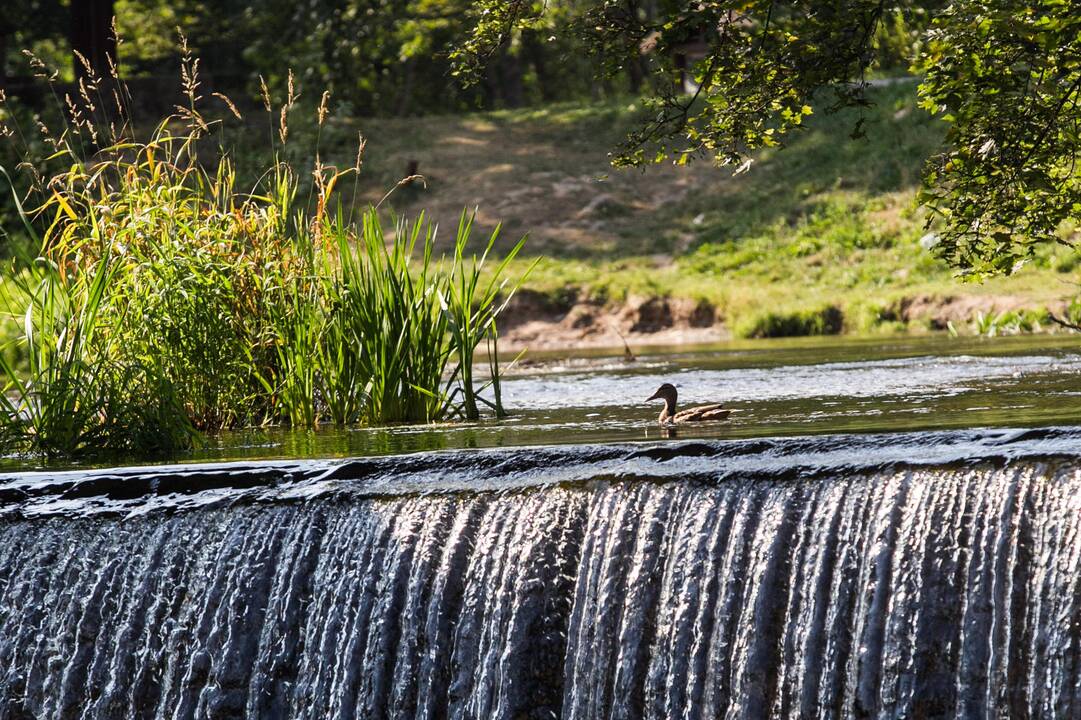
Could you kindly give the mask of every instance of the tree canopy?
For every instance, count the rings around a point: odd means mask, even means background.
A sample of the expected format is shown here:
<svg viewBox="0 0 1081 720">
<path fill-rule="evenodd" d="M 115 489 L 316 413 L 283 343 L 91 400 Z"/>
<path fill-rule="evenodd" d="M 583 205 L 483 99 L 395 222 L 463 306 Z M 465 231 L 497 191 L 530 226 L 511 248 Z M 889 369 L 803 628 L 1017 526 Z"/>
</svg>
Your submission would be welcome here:
<svg viewBox="0 0 1081 720">
<path fill-rule="evenodd" d="M 552 9 L 543 23 L 515 33 L 513 40 L 497 47 L 468 88 L 454 81 L 449 70 L 449 55 L 470 33 L 478 6 L 471 0 L 204 0 L 8 0 L 0 17 L 0 87 L 6 78 L 28 80 L 25 49 L 60 70 L 60 80 L 74 80 L 82 63 L 72 60 L 72 48 L 80 50 L 100 76 L 106 73 L 98 48 L 116 54 L 117 48 L 108 46 L 112 28 L 90 21 L 115 15 L 120 41 L 118 64 L 125 81 L 174 88 L 180 61 L 176 28 L 182 29 L 194 54 L 200 58 L 206 86 L 231 95 L 258 97 L 261 75 L 273 90 L 284 89 L 291 69 L 302 84 L 331 94 L 352 113 L 363 115 L 404 115 L 494 108 L 595 96 L 610 89 L 595 87 L 583 41 L 563 28 L 564 10 Z"/>
<path fill-rule="evenodd" d="M 943 221 L 942 253 L 960 267 L 982 273 L 1007 272 L 1030 254 L 1037 243 L 1055 240 L 1061 224 L 1081 218 L 1081 181 L 1076 164 L 1081 147 L 1081 4 L 1064 0 L 1047 0 L 1038 3 L 978 2 L 952 4 L 936 16 L 919 62 L 925 74 L 920 90 L 924 107 L 950 122 L 946 148 L 927 163 L 921 200 Z"/>
<path fill-rule="evenodd" d="M 1076 0 L 900 0 L 889 5 L 882 0 L 703 0 L 305 0 L 11 0 L 0 18 L 0 87 L 16 88 L 25 48 L 62 69 L 61 80 L 77 80 L 81 61 L 71 60 L 73 47 L 101 74 L 106 55 L 116 53 L 125 80 L 175 84 L 179 63 L 175 28 L 182 27 L 202 64 L 205 88 L 256 99 L 264 76 L 272 91 L 284 89 L 293 68 L 301 85 L 330 90 L 344 112 L 359 115 L 399 115 L 495 108 L 633 92 L 645 96 L 641 123 L 612 154 L 613 164 L 635 166 L 664 161 L 685 163 L 701 156 L 745 172 L 760 149 L 781 145 L 814 114 L 867 106 L 869 84 L 916 74 L 923 107 L 949 124 L 944 147 L 927 161 L 920 196 L 938 240 L 937 251 L 962 271 L 976 275 L 1010 272 L 1042 243 L 1054 241 L 1081 218 L 1081 190 L 1076 163 L 1081 137 L 1081 4 Z M 104 35 L 113 12 L 122 43 L 119 49 Z M 863 120 L 858 119 L 851 134 L 861 136 Z"/>
<path fill-rule="evenodd" d="M 573 7 L 568 24 L 604 62 L 597 65 L 610 73 L 646 58 L 652 93 L 643 122 L 614 155 L 615 165 L 638 165 L 669 160 L 681 163 L 702 155 L 741 171 L 749 169 L 755 150 L 782 144 L 813 112 L 865 106 L 871 76 L 892 65 L 907 65 L 922 76 L 919 88 L 923 107 L 949 123 L 945 147 L 927 161 L 920 198 L 939 237 L 938 252 L 962 271 L 975 275 L 1008 273 L 1031 255 L 1038 244 L 1058 239 L 1063 224 L 1081 220 L 1081 184 L 1076 163 L 1081 141 L 1081 5 L 1073 0 L 917 2 L 890 5 L 878 0 L 816 0 L 812 2 L 780 2 L 776 0 L 718 0 L 707 2 L 608 0 L 575 3 L 481 0 L 477 23 L 457 54 L 458 73 L 472 79 L 487 57 L 518 30 L 543 23 L 549 13 Z M 694 76 L 690 88 L 673 80 L 682 73 Z M 855 137 L 862 135 L 861 119 L 852 130 Z"/>
</svg>

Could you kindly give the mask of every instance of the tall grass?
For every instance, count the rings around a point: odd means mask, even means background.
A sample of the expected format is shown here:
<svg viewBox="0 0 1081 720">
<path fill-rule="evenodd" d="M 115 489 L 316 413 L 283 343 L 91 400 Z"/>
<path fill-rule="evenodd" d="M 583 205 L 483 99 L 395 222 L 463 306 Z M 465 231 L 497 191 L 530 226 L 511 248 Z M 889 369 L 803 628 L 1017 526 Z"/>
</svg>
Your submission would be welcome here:
<svg viewBox="0 0 1081 720">
<path fill-rule="evenodd" d="M 168 455 L 193 444 L 195 431 L 160 366 L 140 361 L 106 336 L 108 289 L 116 279 L 117 265 L 104 255 L 85 271 L 66 277 L 55 264 L 43 258 L 12 274 L 10 293 L 21 297 L 25 304 L 23 323 L 26 369 L 16 369 L 6 357 L 0 357 L 0 369 L 6 381 L 0 400 L 0 438 L 4 447 L 24 449 L 42 456 L 93 454 L 102 448 Z M 116 317 L 114 323 L 123 323 L 124 317 Z"/>
<path fill-rule="evenodd" d="M 37 206 L 19 211 L 30 234 L 37 236 L 37 257 L 17 264 L 8 272 L 7 313 L 23 323 L 17 349 L 25 363 L 1 360 L 0 439 L 5 447 L 52 455 L 117 451 L 174 452 L 197 441 L 197 432 L 272 422 L 311 428 L 325 422 L 378 424 L 479 418 L 478 400 L 503 413 L 498 387 L 498 363 L 488 384 L 476 388 L 472 367 L 482 342 L 495 351 L 496 319 L 519 283 L 506 280 L 507 263 L 521 250 L 521 242 L 502 262 L 488 262 L 495 234 L 479 258 L 468 253 L 471 220 L 463 213 L 451 256 L 437 258 L 436 227 L 422 215 L 412 222 L 397 218 L 392 236 L 386 236 L 378 210 L 369 207 L 352 223 L 335 191 L 343 180 L 359 172 L 360 161 L 341 172 L 316 160 L 312 198 L 298 204 L 298 173 L 276 160 L 256 187 L 242 191 L 220 131 L 224 123 L 203 116 L 196 63 L 187 57 L 182 71 L 186 103 L 139 141 L 126 122 L 109 124 L 110 144 L 89 142 L 105 135 L 88 92 L 71 106 L 64 131 L 52 139 L 52 173 L 32 179 Z M 295 96 L 291 83 L 276 135 L 283 149 Z M 105 145 L 88 157 L 85 146 Z M 493 400 L 481 396 L 491 386 Z"/>
<path fill-rule="evenodd" d="M 467 255 L 473 217 L 463 213 L 459 222 L 456 238 L 453 265 L 444 307 L 448 316 L 454 348 L 459 360 L 464 413 L 467 419 L 474 420 L 479 418 L 478 400 L 485 401 L 475 383 L 473 373 L 475 350 L 483 342 L 487 342 L 490 361 L 489 383 L 493 389 L 494 402 L 488 403 L 499 418 L 507 414 L 502 405 L 499 379 L 497 318 L 514 292 L 506 293 L 505 271 L 524 246 L 525 238 L 519 241 L 484 279 L 486 262 L 501 229 L 496 226 L 481 256 Z M 506 298 L 499 304 L 500 297 Z"/>
</svg>

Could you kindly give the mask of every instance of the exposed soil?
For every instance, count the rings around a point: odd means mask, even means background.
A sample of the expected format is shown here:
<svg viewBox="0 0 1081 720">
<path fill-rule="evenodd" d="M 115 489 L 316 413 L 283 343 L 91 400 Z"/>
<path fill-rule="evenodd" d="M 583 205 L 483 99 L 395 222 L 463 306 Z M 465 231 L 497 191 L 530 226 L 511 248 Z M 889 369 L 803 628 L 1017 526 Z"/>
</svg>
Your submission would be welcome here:
<svg viewBox="0 0 1081 720">
<path fill-rule="evenodd" d="M 621 347 L 625 340 L 629 345 L 706 343 L 729 339 L 730 333 L 717 317 L 715 309 L 707 302 L 655 297 L 649 298 L 632 298 L 620 305 L 601 304 L 580 298 L 560 307 L 539 294 L 529 291 L 519 291 L 506 309 L 500 323 L 501 344 L 508 349 L 558 350 L 588 347 Z"/>
<path fill-rule="evenodd" d="M 669 163 L 650 167 L 648 173 L 631 169 L 612 169 L 607 153 L 611 141 L 578 137 L 561 127 L 540 122 L 497 124 L 474 118 L 450 120 L 418 121 L 410 136 L 415 142 L 401 148 L 391 139 L 373 142 L 373 152 L 385 153 L 377 161 L 390 172 L 405 172 L 414 166 L 425 180 L 393 194 L 388 203 L 409 215 L 422 210 L 448 224 L 465 208 L 477 208 L 476 228 L 480 237 L 502 221 L 503 229 L 497 248 L 505 251 L 524 234 L 529 233 L 528 254 L 561 257 L 614 257 L 653 252 L 660 247 L 668 248 L 675 238 L 661 238 L 640 228 L 658 226 L 657 213 L 667 207 L 680 204 L 696 187 L 727 188 L 735 185 L 731 170 L 703 162 L 680 166 Z M 376 203 L 388 187 L 386 177 L 369 188 L 368 200 Z M 453 232 L 442 232 L 439 237 L 444 246 L 453 241 Z"/>
<path fill-rule="evenodd" d="M 988 316 L 994 316 L 1003 312 L 1046 309 L 1061 315 L 1066 305 L 1066 300 L 1042 305 L 1034 302 L 1032 298 L 1010 295 L 956 295 L 939 296 L 918 295 L 902 300 L 899 304 L 899 319 L 907 323 L 922 322 L 932 329 L 943 330 L 951 323 L 956 327 L 961 327 L 975 318 L 978 313 Z"/>
<path fill-rule="evenodd" d="M 731 332 L 717 312 L 708 302 L 664 297 L 632 298 L 622 304 L 602 304 L 578 297 L 562 304 L 532 291 L 522 290 L 514 297 L 500 318 L 501 347 L 509 352 L 527 348 L 534 350 L 569 350 L 577 348 L 619 348 L 625 346 L 697 344 L 724 341 L 732 338 Z M 993 316 L 1003 312 L 1047 309 L 1058 314 L 1064 313 L 1065 301 L 1043 306 L 1021 296 L 967 295 L 916 295 L 897 302 L 895 319 L 919 329 L 945 330 L 951 322 L 958 329 L 965 329 L 979 313 Z"/>
</svg>

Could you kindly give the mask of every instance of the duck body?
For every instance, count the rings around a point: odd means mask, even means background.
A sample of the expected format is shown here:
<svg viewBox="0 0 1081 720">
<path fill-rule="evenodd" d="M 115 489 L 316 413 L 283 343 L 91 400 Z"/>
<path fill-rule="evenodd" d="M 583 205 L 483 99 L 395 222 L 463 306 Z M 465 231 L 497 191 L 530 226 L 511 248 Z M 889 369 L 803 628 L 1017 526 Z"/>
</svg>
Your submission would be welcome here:
<svg viewBox="0 0 1081 720">
<path fill-rule="evenodd" d="M 720 404 L 711 404 L 707 405 L 697 406 L 680 411 L 670 416 L 667 415 L 667 407 L 663 412 L 659 422 L 666 424 L 671 423 L 679 424 L 683 423 L 716 420 L 721 420 L 727 418 L 730 412 Z"/>
<path fill-rule="evenodd" d="M 659 389 L 647 400 L 663 399 L 665 404 L 658 419 L 659 423 L 665 425 L 690 423 L 708 421 L 719 421 L 727 418 L 730 412 L 719 403 L 692 407 L 676 412 L 677 390 L 673 385 L 666 383 L 661 385 Z"/>
</svg>

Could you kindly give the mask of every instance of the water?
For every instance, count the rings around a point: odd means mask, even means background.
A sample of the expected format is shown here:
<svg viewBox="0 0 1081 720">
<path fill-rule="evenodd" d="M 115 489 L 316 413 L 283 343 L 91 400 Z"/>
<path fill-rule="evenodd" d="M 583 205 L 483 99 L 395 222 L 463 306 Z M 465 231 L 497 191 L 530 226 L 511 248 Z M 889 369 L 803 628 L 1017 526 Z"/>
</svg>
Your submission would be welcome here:
<svg viewBox="0 0 1081 720">
<path fill-rule="evenodd" d="M 176 459 L 185 462 L 273 458 L 351 457 L 450 449 L 705 438 L 724 439 L 848 432 L 875 432 L 976 427 L 1046 426 L 1081 422 L 1081 336 L 1019 336 L 989 340 L 934 337 L 861 340 L 829 338 L 733 343 L 698 349 L 651 348 L 632 363 L 598 353 L 578 359 L 539 354 L 505 381 L 504 399 L 513 416 L 503 421 L 385 428 L 321 429 L 314 433 L 272 429 L 210 437 L 207 447 Z M 729 421 L 663 430 L 655 423 L 661 405 L 645 401 L 662 382 L 674 382 L 679 388 L 681 406 L 722 401 L 733 410 Z M 0 461 L 0 468 L 25 469 L 37 461 L 22 458 Z M 139 458 L 126 458 L 123 463 L 139 463 Z"/>
<path fill-rule="evenodd" d="M 0 717 L 619 718 L 1077 717 L 1081 705 L 1081 428 L 1025 431 L 972 431 L 443 453 L 395 459 L 188 468 L 186 479 L 149 469 L 7 477 L 0 486 L 6 503 L 0 526 Z"/>
<path fill-rule="evenodd" d="M 1075 340 L 949 344 L 946 356 L 926 343 L 748 346 L 675 357 L 644 357 L 631 367 L 603 358 L 568 362 L 507 381 L 507 399 L 522 410 L 512 423 L 464 428 L 265 436 L 248 448 L 225 442 L 207 456 L 288 456 L 315 448 L 318 458 L 104 469 L 49 470 L 0 474 L 0 720 L 31 718 L 730 718 L 1071 718 L 1081 716 L 1081 409 Z M 690 401 L 730 399 L 733 422 L 664 436 L 637 400 L 674 377 Z M 432 436 L 453 449 L 395 457 L 385 453 L 432 447 Z"/>
</svg>

